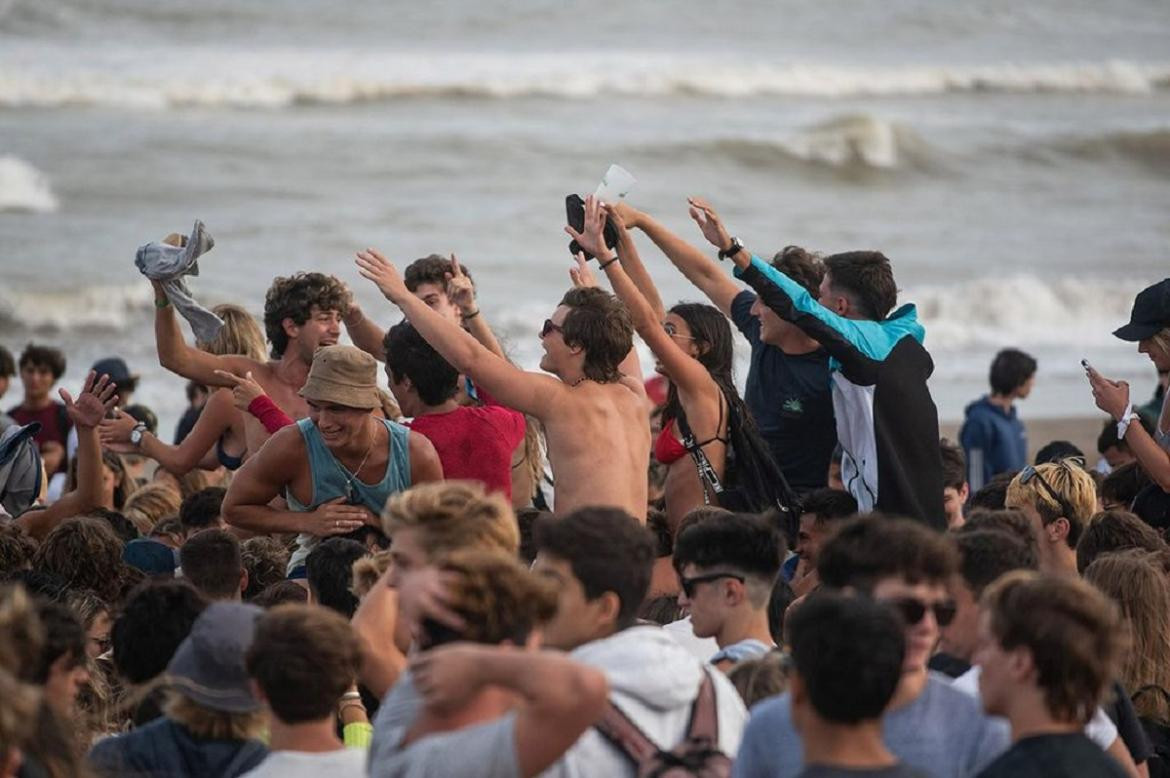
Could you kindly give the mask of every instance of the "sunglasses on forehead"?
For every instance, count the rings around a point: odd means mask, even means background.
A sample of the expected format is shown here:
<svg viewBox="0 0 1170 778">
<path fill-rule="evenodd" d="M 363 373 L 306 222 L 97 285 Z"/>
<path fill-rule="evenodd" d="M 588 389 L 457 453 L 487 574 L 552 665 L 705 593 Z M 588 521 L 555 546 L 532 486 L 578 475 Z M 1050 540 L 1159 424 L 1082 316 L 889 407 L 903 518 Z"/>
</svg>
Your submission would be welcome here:
<svg viewBox="0 0 1170 778">
<path fill-rule="evenodd" d="M 1038 471 L 1035 466 L 1029 465 L 1024 467 L 1018 475 L 1020 485 L 1026 485 L 1034 480 L 1039 483 L 1052 499 L 1057 502 L 1063 512 L 1065 518 L 1075 518 L 1076 513 L 1069 504 Z M 1079 465 L 1078 458 L 1070 458 L 1054 464 L 1071 469 L 1074 465 Z"/>
<path fill-rule="evenodd" d="M 553 332 L 555 331 L 563 334 L 563 328 L 555 323 L 550 319 L 546 319 L 540 331 L 540 337 L 545 338 Z"/>
<path fill-rule="evenodd" d="M 907 626 L 913 626 L 919 624 L 924 618 L 928 610 L 933 612 L 936 623 L 941 627 L 946 627 L 954 620 L 957 609 L 953 601 L 945 601 L 928 603 L 913 597 L 901 597 L 881 600 L 896 611 Z"/>
</svg>

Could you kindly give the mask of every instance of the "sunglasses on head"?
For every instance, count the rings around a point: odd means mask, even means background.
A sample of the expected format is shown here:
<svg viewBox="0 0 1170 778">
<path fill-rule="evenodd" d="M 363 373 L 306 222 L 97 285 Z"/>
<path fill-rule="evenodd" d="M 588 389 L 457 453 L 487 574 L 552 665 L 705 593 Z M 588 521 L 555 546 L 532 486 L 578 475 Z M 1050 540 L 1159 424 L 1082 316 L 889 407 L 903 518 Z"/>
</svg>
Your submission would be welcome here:
<svg viewBox="0 0 1170 778">
<path fill-rule="evenodd" d="M 1070 519 L 1077 514 L 1069 504 L 1049 483 L 1034 466 L 1028 465 L 1021 470 L 1018 476 L 1020 485 L 1026 485 L 1034 480 L 1040 484 L 1052 499 L 1056 501 L 1063 512 L 1063 516 Z M 1071 469 L 1073 465 L 1077 464 L 1076 459 L 1062 460 L 1054 464 Z"/>
<path fill-rule="evenodd" d="M 726 578 L 735 580 L 741 583 L 745 583 L 745 578 L 741 575 L 737 574 L 720 572 L 721 573 L 712 573 L 690 577 L 686 577 L 680 576 L 680 582 L 682 590 L 688 599 L 693 598 L 696 585 L 702 583 L 710 582 Z"/>
<path fill-rule="evenodd" d="M 555 323 L 550 319 L 546 319 L 540 331 L 540 337 L 544 338 L 555 331 L 563 334 L 563 328 Z"/>
<path fill-rule="evenodd" d="M 941 627 L 946 627 L 952 622 L 956 614 L 956 604 L 952 601 L 942 601 L 928 604 L 916 598 L 910 597 L 902 597 L 882 600 L 899 614 L 907 626 L 918 625 L 923 619 L 928 609 L 933 611 L 936 623 Z"/>
</svg>

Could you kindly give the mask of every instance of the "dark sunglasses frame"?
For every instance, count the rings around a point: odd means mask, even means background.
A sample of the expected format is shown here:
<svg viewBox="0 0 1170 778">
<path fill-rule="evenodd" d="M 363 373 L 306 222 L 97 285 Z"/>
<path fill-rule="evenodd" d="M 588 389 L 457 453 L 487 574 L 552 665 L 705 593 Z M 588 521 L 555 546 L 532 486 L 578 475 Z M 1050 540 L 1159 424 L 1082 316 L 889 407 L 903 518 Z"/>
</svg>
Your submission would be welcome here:
<svg viewBox="0 0 1170 778">
<path fill-rule="evenodd" d="M 742 584 L 745 583 L 745 577 L 739 574 L 727 572 L 720 572 L 716 573 L 709 573 L 688 578 L 680 575 L 679 577 L 682 590 L 689 600 L 694 597 L 694 587 L 700 583 L 712 582 L 718 580 L 726 578 L 735 580 Z"/>
<path fill-rule="evenodd" d="M 559 332 L 563 334 L 563 329 L 561 326 L 557 325 L 550 319 L 546 319 L 544 322 L 540 331 L 540 336 L 542 339 L 546 337 L 554 331 Z"/>
<path fill-rule="evenodd" d="M 901 617 L 907 626 L 917 625 L 922 621 L 928 609 L 933 611 L 935 620 L 939 627 L 946 627 L 952 623 L 956 615 L 957 607 L 953 601 L 949 600 L 928 604 L 917 598 L 911 597 L 899 597 L 882 600 L 883 602 L 894 609 Z"/>
</svg>

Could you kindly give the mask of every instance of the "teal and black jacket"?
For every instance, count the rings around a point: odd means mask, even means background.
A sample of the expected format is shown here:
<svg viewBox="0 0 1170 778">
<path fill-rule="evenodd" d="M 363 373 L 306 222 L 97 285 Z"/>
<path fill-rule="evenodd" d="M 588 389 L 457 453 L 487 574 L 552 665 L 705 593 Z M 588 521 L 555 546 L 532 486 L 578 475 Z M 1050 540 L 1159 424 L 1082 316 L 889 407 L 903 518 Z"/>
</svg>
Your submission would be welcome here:
<svg viewBox="0 0 1170 778">
<path fill-rule="evenodd" d="M 754 289 L 764 304 L 819 342 L 830 355 L 831 387 L 839 441 L 843 449 L 842 478 L 848 491 L 857 499 L 860 512 L 878 511 L 911 517 L 942 530 L 947 527 L 942 502 L 943 491 L 937 411 L 926 382 L 933 370 L 933 361 L 923 345 L 924 333 L 913 305 L 904 305 L 883 321 L 855 320 L 839 316 L 819 304 L 800 284 L 753 255 L 750 266 L 734 273 Z"/>
</svg>

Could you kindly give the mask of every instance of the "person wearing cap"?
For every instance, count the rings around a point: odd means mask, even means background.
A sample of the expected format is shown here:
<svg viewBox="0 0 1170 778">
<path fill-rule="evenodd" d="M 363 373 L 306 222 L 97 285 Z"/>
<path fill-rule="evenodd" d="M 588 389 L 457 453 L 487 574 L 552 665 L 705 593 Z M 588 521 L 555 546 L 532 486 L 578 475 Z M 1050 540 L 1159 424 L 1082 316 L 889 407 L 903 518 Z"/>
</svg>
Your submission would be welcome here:
<svg viewBox="0 0 1170 778">
<path fill-rule="evenodd" d="M 1117 437 L 1126 443 L 1153 482 L 1147 489 L 1158 489 L 1164 494 L 1170 493 L 1170 399 L 1164 401 L 1152 435 L 1143 427 L 1133 406 L 1128 382 L 1107 379 L 1094 369 L 1085 365 L 1096 406 L 1111 416 L 1117 423 Z M 1121 340 L 1138 343 L 1138 351 L 1148 356 L 1160 373 L 1170 370 L 1170 277 L 1140 291 L 1134 302 L 1129 322 L 1113 332 Z M 1166 498 L 1162 496 L 1161 501 L 1164 506 Z"/>
<path fill-rule="evenodd" d="M 374 416 L 374 411 L 382 407 L 376 383 L 377 363 L 372 356 L 352 346 L 336 345 L 319 348 L 300 394 L 308 404 L 310 417 L 279 430 L 237 473 L 222 503 L 223 516 L 229 524 L 255 533 L 298 532 L 298 547 L 289 561 L 290 572 L 296 573 L 316 543 L 323 537 L 356 533 L 365 527 L 380 528 L 380 515 L 388 497 L 421 482 L 442 479 L 442 469 L 433 445 L 424 437 L 395 422 Z M 287 510 L 275 509 L 269 504 L 276 496 L 287 500 Z"/>
<path fill-rule="evenodd" d="M 234 778 L 254 768 L 268 755 L 268 748 L 258 739 L 265 721 L 260 701 L 254 696 L 246 667 L 246 656 L 256 630 L 256 623 L 263 611 L 255 605 L 235 603 L 212 603 L 200 615 L 166 667 L 171 686 L 164 707 L 164 716 L 131 732 L 101 740 L 89 751 L 88 762 L 96 774 L 104 776 L 145 776 Z"/>
</svg>

